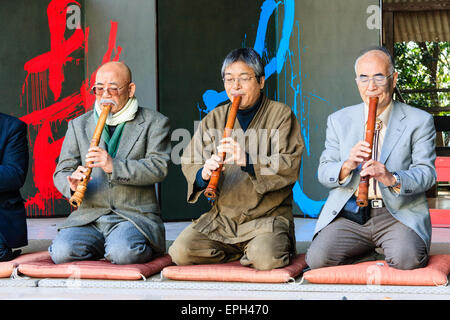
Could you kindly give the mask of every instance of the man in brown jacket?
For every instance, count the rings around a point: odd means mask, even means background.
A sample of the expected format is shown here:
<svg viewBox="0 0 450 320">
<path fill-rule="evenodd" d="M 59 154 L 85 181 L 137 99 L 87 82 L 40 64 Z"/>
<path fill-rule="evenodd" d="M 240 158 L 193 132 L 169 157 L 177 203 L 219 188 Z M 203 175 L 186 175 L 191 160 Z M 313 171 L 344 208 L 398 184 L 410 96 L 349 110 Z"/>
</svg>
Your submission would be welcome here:
<svg viewBox="0 0 450 320">
<path fill-rule="evenodd" d="M 233 137 L 221 139 L 230 108 L 231 103 L 217 107 L 204 118 L 183 154 L 182 161 L 182 169 L 188 184 L 187 200 L 190 204 L 196 202 L 207 186 L 212 172 L 218 167 L 221 160 L 217 154 L 224 151 L 227 155 L 218 186 L 219 194 L 213 203 L 210 211 L 202 215 L 184 230 L 169 249 L 169 254 L 177 265 L 222 263 L 240 259 L 241 264 L 261 270 L 268 270 L 288 265 L 291 257 L 295 252 L 295 237 L 292 210 L 292 188 L 298 177 L 302 153 L 304 146 L 299 123 L 290 108 L 284 104 L 270 100 L 261 93 L 265 82 L 264 69 L 261 58 L 253 49 L 242 48 L 231 51 L 223 61 L 222 76 L 227 96 L 231 101 L 239 94 L 242 98 L 233 131 Z"/>
</svg>

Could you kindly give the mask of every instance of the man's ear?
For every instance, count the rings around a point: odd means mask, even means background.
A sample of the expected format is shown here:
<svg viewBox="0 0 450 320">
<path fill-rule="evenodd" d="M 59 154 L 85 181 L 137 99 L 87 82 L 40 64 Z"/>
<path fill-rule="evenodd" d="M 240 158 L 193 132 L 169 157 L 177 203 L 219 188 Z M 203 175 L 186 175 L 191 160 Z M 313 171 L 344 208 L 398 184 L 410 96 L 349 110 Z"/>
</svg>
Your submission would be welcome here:
<svg viewBox="0 0 450 320">
<path fill-rule="evenodd" d="M 135 83 L 131 82 L 129 85 L 129 98 L 133 97 L 136 89 Z"/>
<path fill-rule="evenodd" d="M 265 81 L 265 76 L 261 76 L 259 80 L 260 87 L 261 91 L 264 87 Z"/>
<path fill-rule="evenodd" d="M 398 72 L 394 72 L 392 78 L 393 76 L 393 88 L 397 87 L 396 86 L 396 85 L 398 78 Z"/>
</svg>

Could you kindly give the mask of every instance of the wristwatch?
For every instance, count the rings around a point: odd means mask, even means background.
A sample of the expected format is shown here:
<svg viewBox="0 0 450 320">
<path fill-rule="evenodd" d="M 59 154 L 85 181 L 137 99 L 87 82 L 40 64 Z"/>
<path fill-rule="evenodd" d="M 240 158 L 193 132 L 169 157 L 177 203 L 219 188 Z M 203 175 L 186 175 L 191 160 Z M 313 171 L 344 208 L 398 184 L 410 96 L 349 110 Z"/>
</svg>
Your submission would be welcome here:
<svg viewBox="0 0 450 320">
<path fill-rule="evenodd" d="M 393 172 L 392 175 L 394 176 L 395 180 L 395 181 L 394 185 L 388 186 L 391 188 L 396 188 L 400 187 L 401 183 L 400 182 L 400 176 L 395 172 Z"/>
</svg>

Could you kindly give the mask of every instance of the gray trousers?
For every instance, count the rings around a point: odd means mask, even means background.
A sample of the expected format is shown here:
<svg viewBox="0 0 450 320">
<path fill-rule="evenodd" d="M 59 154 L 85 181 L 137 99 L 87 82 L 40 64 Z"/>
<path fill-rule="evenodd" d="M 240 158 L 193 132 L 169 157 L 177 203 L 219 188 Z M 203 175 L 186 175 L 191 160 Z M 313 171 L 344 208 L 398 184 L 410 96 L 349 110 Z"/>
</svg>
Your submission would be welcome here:
<svg viewBox="0 0 450 320">
<path fill-rule="evenodd" d="M 235 244 L 228 244 L 212 240 L 206 235 L 193 229 L 191 224 L 183 230 L 167 251 L 176 265 L 209 264 L 223 263 L 238 260 L 240 259 L 240 263 L 245 266 L 250 266 L 259 270 L 269 270 L 286 266 L 290 263 L 291 242 L 288 236 L 287 232 L 278 230 L 274 224 L 274 232 L 268 232 L 258 235 L 251 240 Z"/>
<path fill-rule="evenodd" d="M 371 209 L 371 218 L 363 225 L 354 222 L 342 217 L 338 217 L 316 235 L 309 248 L 306 255 L 306 262 L 311 269 L 323 267 L 333 266 L 352 263 L 356 261 L 361 257 L 378 247 L 383 248 L 385 259 L 389 266 L 399 269 L 408 270 L 427 266 L 428 256 L 426 244 L 414 231 L 398 221 L 384 208 L 378 209 Z"/>
</svg>

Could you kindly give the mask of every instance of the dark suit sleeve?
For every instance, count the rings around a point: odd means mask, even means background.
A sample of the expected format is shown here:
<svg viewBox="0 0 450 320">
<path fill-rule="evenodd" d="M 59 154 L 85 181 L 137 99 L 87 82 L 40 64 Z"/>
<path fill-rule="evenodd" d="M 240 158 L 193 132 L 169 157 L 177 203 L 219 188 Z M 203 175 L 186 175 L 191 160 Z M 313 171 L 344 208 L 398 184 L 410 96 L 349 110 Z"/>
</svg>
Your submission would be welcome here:
<svg viewBox="0 0 450 320">
<path fill-rule="evenodd" d="M 2 160 L 0 158 L 0 192 L 5 192 L 17 190 L 21 188 L 25 181 L 28 169 L 28 158 L 27 127 L 25 123 L 21 121 L 13 121 L 7 130 L 2 132 L 6 132 L 6 137 L 0 137 L 5 140 Z"/>
</svg>

